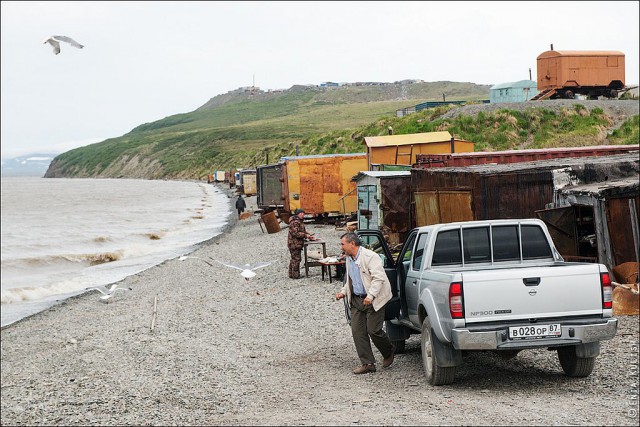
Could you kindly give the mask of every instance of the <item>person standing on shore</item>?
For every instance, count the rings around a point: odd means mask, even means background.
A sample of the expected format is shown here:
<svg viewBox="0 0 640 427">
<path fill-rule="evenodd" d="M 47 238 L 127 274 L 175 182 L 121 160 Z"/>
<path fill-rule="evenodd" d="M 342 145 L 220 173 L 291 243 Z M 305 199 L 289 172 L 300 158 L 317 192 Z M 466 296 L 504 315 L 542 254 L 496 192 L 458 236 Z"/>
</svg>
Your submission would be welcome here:
<svg viewBox="0 0 640 427">
<path fill-rule="evenodd" d="M 317 240 L 311 234 L 307 233 L 303 220 L 305 213 L 303 209 L 299 208 L 294 211 L 294 215 L 290 218 L 287 245 L 291 255 L 291 258 L 289 266 L 288 277 L 294 279 L 299 279 L 300 277 L 301 252 L 306 240 Z"/>
<path fill-rule="evenodd" d="M 239 196 L 238 194 L 238 199 L 236 201 L 235 206 L 238 212 L 238 217 L 239 219 L 242 213 L 243 213 L 246 206 L 246 203 L 241 194 Z"/>
<path fill-rule="evenodd" d="M 371 340 L 383 356 L 383 368 L 388 368 L 394 361 L 395 347 L 383 329 L 385 314 L 385 305 L 392 297 L 391 286 L 379 255 L 373 251 L 362 247 L 358 235 L 350 231 L 341 236 L 341 247 L 346 256 L 346 278 L 344 286 L 336 295 L 337 300 L 347 297 L 351 311 L 351 324 L 353 340 L 362 365 L 353 370 L 353 374 L 362 374 L 376 371 L 375 360 L 371 345 Z"/>
</svg>

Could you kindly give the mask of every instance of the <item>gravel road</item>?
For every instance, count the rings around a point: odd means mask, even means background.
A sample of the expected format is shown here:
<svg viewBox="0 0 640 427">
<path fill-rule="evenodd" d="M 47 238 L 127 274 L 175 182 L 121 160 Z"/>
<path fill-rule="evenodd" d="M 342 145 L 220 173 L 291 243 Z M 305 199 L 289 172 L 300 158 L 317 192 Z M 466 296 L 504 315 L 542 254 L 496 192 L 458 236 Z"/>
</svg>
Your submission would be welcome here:
<svg viewBox="0 0 640 427">
<path fill-rule="evenodd" d="M 134 290 L 117 294 L 108 305 L 100 302 L 95 294 L 83 295 L 2 329 L 1 425 L 491 425 L 638 425 L 638 317 L 621 317 L 617 337 L 602 344 L 602 353 L 590 378 L 565 377 L 554 352 L 527 349 L 508 362 L 491 353 L 467 354 L 452 386 L 432 387 L 426 384 L 421 364 L 419 336 L 413 336 L 390 368 L 365 375 L 352 375 L 351 370 L 359 364 L 341 303 L 333 299 L 340 284 L 321 280 L 319 267 L 310 268 L 310 277 L 295 281 L 287 278 L 286 229 L 274 234 L 263 233 L 255 217 L 237 223 L 190 255 L 235 263 L 275 261 L 247 282 L 234 269 L 211 267 L 196 258 L 173 259 L 121 282 Z M 337 254 L 340 231 L 329 225 L 311 225 L 307 228 L 326 241 L 329 254 Z M 156 296 L 157 316 L 153 332 L 150 326 Z M 255 205 L 255 197 L 249 197 L 249 208 Z"/>
</svg>

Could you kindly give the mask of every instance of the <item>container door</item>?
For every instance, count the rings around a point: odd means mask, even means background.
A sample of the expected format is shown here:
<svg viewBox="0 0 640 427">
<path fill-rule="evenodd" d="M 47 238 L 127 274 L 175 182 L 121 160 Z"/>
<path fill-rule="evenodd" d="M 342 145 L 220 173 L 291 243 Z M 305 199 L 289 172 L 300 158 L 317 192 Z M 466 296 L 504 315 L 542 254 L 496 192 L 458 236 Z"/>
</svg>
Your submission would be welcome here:
<svg viewBox="0 0 640 427">
<path fill-rule="evenodd" d="M 415 226 L 417 227 L 440 223 L 440 215 L 437 192 L 435 191 L 428 191 L 426 192 L 419 192 L 415 193 L 415 200 L 416 222 Z"/>
<path fill-rule="evenodd" d="M 471 191 L 439 190 L 434 191 L 420 192 L 415 194 L 416 204 L 416 227 L 434 224 L 473 220 L 473 213 L 471 207 Z"/>
<path fill-rule="evenodd" d="M 358 186 L 357 190 L 358 194 L 358 229 L 362 230 L 365 229 L 378 229 L 377 207 L 376 192 L 376 185 L 365 185 L 363 186 Z"/>
</svg>

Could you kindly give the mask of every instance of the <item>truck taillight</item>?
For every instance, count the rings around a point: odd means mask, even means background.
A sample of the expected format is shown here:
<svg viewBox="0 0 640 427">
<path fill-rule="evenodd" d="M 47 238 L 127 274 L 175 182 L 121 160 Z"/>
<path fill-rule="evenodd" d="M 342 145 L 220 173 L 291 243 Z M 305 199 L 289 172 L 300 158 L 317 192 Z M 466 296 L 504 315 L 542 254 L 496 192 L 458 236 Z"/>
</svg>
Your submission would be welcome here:
<svg viewBox="0 0 640 427">
<path fill-rule="evenodd" d="M 601 273 L 602 302 L 603 309 L 612 309 L 612 282 L 609 273 Z"/>
<path fill-rule="evenodd" d="M 454 282 L 450 284 L 449 291 L 449 305 L 451 316 L 453 319 L 460 318 L 464 318 L 464 311 L 462 291 L 462 282 Z"/>
</svg>

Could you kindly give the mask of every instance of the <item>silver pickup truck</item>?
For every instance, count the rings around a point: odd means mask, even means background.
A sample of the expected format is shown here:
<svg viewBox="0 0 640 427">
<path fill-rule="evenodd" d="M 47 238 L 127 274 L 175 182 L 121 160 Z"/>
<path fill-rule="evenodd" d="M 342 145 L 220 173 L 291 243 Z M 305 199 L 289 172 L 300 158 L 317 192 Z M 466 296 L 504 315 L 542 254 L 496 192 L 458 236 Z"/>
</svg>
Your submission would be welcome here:
<svg viewBox="0 0 640 427">
<path fill-rule="evenodd" d="M 545 224 L 537 219 L 475 221 L 430 225 L 412 230 L 397 257 L 393 257 L 380 231 L 358 230 L 364 246 L 379 252 L 392 285 L 394 297 L 386 306 L 385 328 L 400 353 L 411 334 L 421 334 L 422 359 L 427 380 L 432 385 L 451 384 L 454 380 L 455 370 L 462 362 L 462 351 L 485 350 L 498 351 L 506 358 L 514 357 L 522 349 L 545 348 L 557 351 L 561 366 L 567 375 L 577 377 L 590 376 L 600 349 L 600 341 L 614 338 L 618 320 L 612 317 L 612 278 L 603 264 L 565 262 L 555 248 Z"/>
</svg>

